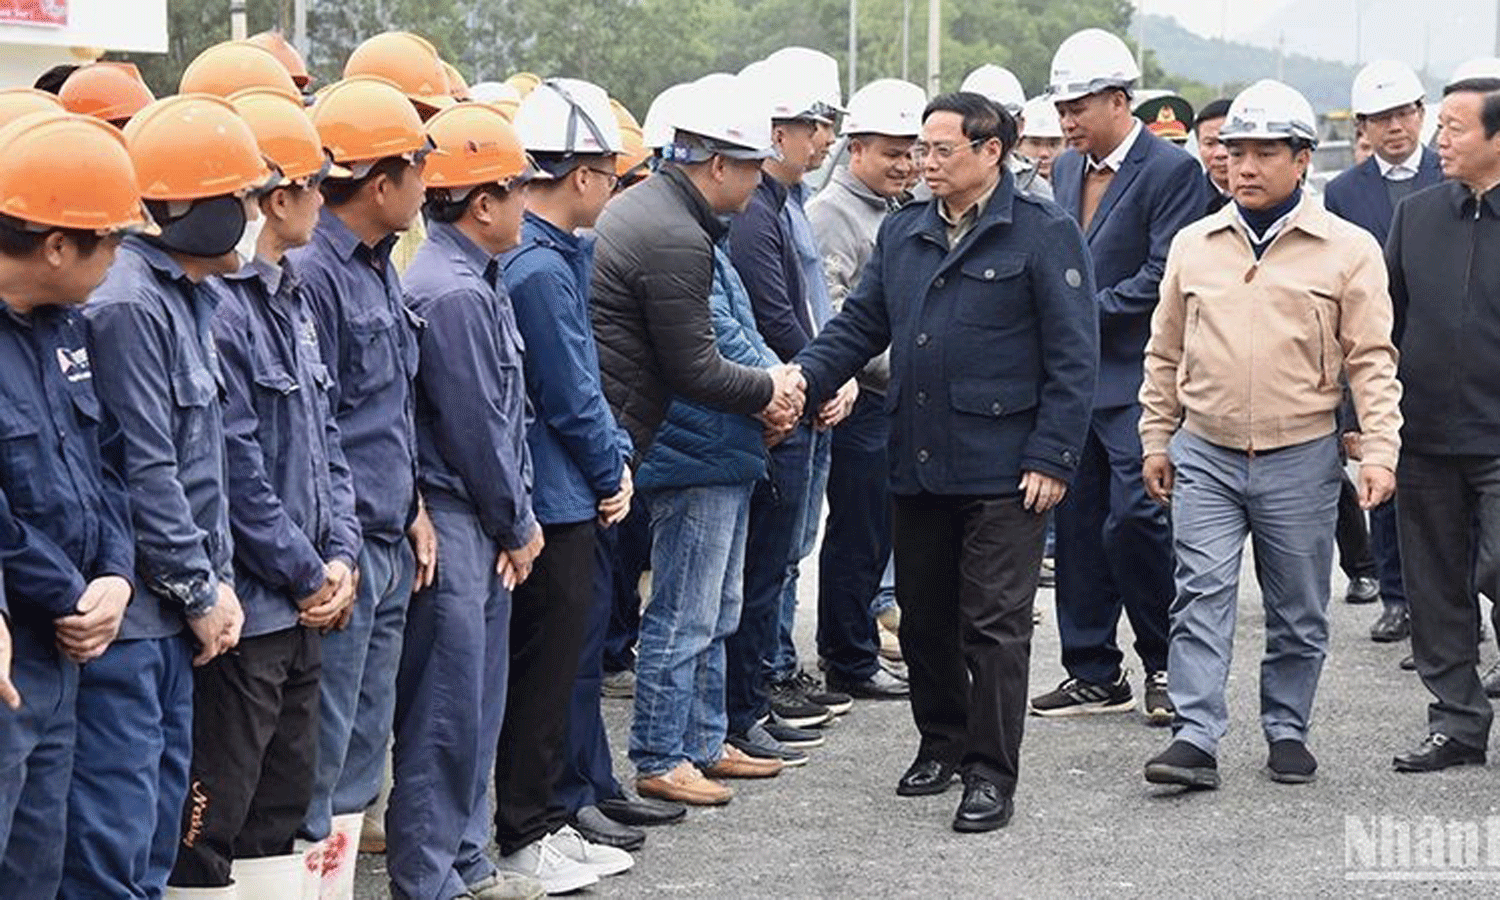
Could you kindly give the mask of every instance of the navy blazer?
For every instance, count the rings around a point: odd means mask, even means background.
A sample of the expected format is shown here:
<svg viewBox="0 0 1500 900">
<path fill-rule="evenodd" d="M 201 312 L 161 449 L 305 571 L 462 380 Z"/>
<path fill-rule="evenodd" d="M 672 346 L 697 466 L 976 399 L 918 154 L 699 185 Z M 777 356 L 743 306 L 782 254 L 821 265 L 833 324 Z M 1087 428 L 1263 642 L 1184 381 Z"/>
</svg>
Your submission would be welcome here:
<svg viewBox="0 0 1500 900">
<path fill-rule="evenodd" d="M 1142 129 L 1102 198 L 1085 236 L 1092 260 L 1100 315 L 1100 367 L 1094 408 L 1113 408 L 1137 403 L 1151 321 L 1170 244 L 1179 229 L 1205 215 L 1209 198 L 1201 167 L 1196 157 Z M 1071 148 L 1053 162 L 1053 186 L 1057 204 L 1080 223 L 1085 156 Z"/>
<path fill-rule="evenodd" d="M 1387 240 L 1395 209 L 1373 153 L 1364 162 L 1345 171 L 1328 183 L 1324 193 L 1325 207 L 1336 215 L 1367 230 L 1384 246 Z M 1432 149 L 1423 147 L 1414 187 L 1419 191 L 1443 181 L 1439 157 Z"/>
</svg>

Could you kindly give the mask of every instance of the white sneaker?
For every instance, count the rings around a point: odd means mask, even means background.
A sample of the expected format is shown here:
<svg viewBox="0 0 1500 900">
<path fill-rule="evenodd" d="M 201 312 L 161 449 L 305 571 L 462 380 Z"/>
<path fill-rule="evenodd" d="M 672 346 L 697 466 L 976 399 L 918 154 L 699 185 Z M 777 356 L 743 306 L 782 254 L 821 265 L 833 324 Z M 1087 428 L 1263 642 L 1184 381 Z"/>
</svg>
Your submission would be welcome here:
<svg viewBox="0 0 1500 900">
<path fill-rule="evenodd" d="M 630 853 L 618 848 L 590 842 L 572 827 L 565 825 L 542 840 L 550 842 L 561 853 L 600 877 L 606 877 L 622 873 L 633 867 L 634 860 Z"/>
<path fill-rule="evenodd" d="M 598 882 L 598 876 L 594 871 L 565 855 L 552 842 L 553 836 L 549 835 L 523 847 L 512 854 L 500 857 L 497 862 L 497 868 L 529 876 L 539 881 L 548 895 L 564 894 L 590 886 Z"/>
</svg>

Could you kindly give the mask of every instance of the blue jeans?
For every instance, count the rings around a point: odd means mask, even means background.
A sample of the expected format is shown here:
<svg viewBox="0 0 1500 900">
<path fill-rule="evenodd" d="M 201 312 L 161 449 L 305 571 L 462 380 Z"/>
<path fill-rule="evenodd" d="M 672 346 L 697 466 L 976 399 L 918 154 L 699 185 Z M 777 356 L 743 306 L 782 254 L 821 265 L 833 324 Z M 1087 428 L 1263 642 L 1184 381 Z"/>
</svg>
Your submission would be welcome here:
<svg viewBox="0 0 1500 900">
<path fill-rule="evenodd" d="M 65 874 L 59 897 L 68 900 L 100 897 L 161 898 L 177 856 L 192 750 L 193 696 L 193 650 L 188 635 L 119 641 L 81 670 L 78 694 L 77 759 L 68 796 L 68 826 Z"/>
<path fill-rule="evenodd" d="M 773 675 L 772 664 L 777 654 L 787 562 L 797 550 L 811 460 L 811 429 L 801 425 L 783 442 L 770 450 L 768 478 L 755 483 L 750 503 L 743 575 L 743 604 L 737 628 L 726 643 L 726 702 L 730 733 L 743 734 L 769 709 L 768 683 Z"/>
<path fill-rule="evenodd" d="M 871 603 L 871 615 L 877 617 L 885 610 L 895 608 L 897 604 L 895 589 L 895 577 L 894 556 L 892 555 L 887 558 L 883 572 L 880 578 L 878 589 Z"/>
<path fill-rule="evenodd" d="M 664 774 L 685 761 L 706 769 L 720 759 L 728 725 L 725 709 L 725 640 L 738 627 L 751 483 L 666 489 L 651 495 L 653 594 L 643 613 L 636 671 L 637 678 L 629 754 L 641 778 Z"/>
<path fill-rule="evenodd" d="M 1285 739 L 1306 740 L 1314 698 L 1328 644 L 1327 609 L 1341 473 L 1336 435 L 1254 456 L 1219 447 L 1183 430 L 1173 438 L 1170 453 L 1177 472 L 1172 498 L 1177 596 L 1172 606 L 1168 672 L 1169 693 L 1176 709 L 1176 736 L 1213 755 L 1229 724 L 1225 693 L 1234 636 L 1241 557 L 1247 535 L 1254 543 L 1256 572 L 1265 608 L 1265 644 L 1260 683 L 1262 728 L 1267 742 Z"/>
<path fill-rule="evenodd" d="M 330 632 L 323 637 L 320 694 L 319 745 L 312 797 L 303 827 L 304 836 L 316 841 L 328 836 L 331 816 L 362 812 L 376 799 L 381 789 L 395 703 L 395 683 L 392 676 L 401 659 L 402 639 L 415 571 L 414 553 L 405 539 L 390 543 L 365 537 L 358 562 L 360 578 L 352 616 L 345 629 Z"/>
<path fill-rule="evenodd" d="M 448 900 L 496 871 L 484 850 L 490 845 L 491 819 L 487 793 L 506 703 L 511 598 L 495 571 L 499 546 L 485 534 L 476 514 L 455 504 L 436 504 L 428 498 L 428 510 L 438 537 L 439 558 L 434 584 L 411 598 L 396 683 L 393 783 L 386 816 L 387 864 L 395 900 Z"/>
<path fill-rule="evenodd" d="M 0 900 L 31 900 L 55 897 L 63 872 L 69 778 L 74 764 L 79 667 L 59 654 L 41 633 L 18 636 L 16 654 L 12 664 L 12 678 L 24 705 L 16 711 L 0 705 Z M 21 642 L 37 642 L 46 639 L 48 644 L 23 646 Z"/>
<path fill-rule="evenodd" d="M 879 642 L 871 607 L 892 549 L 888 454 L 889 428 L 881 395 L 861 393 L 850 416 L 834 429 L 827 496 L 829 509 L 819 561 L 817 643 L 819 656 L 828 663 L 828 672 L 849 681 L 864 681 L 877 673 Z"/>
<path fill-rule="evenodd" d="M 784 680 L 796 673 L 798 662 L 794 639 L 794 629 L 797 604 L 797 589 L 800 573 L 800 561 L 810 555 L 817 546 L 819 520 L 830 475 L 832 432 L 812 430 L 811 435 L 811 452 L 807 482 L 803 495 L 803 503 L 794 532 L 795 537 L 782 588 L 776 648 L 772 664 L 772 679 Z"/>
</svg>

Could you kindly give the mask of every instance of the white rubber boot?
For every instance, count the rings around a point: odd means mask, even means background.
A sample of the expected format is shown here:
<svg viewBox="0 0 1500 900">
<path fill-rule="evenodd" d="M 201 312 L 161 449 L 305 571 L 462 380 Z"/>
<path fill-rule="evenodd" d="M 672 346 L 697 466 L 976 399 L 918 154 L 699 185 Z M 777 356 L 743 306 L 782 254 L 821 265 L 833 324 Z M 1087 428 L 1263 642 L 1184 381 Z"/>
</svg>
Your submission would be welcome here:
<svg viewBox="0 0 1500 900">
<path fill-rule="evenodd" d="M 304 877 L 307 871 L 304 853 L 295 853 L 287 855 L 233 860 L 231 874 L 238 887 L 237 900 L 301 900 L 304 896 Z"/>
<path fill-rule="evenodd" d="M 322 878 L 320 900 L 352 900 L 357 857 L 364 812 L 332 816 L 330 835 L 323 843 Z"/>
<path fill-rule="evenodd" d="M 232 884 L 224 887 L 176 887 L 168 886 L 165 891 L 164 900 L 235 900 L 239 897 L 237 885 Z"/>
</svg>

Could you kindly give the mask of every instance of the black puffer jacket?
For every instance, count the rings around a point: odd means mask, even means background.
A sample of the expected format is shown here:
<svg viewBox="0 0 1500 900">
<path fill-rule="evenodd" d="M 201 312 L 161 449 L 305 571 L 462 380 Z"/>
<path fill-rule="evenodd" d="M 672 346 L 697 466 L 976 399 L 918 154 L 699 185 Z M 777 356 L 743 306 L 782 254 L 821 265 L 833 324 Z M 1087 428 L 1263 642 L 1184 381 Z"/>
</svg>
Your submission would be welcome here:
<svg viewBox="0 0 1500 900">
<path fill-rule="evenodd" d="M 610 202 L 596 226 L 597 239 L 592 291 L 592 316 L 605 393 L 618 420 L 627 428 L 634 442 L 637 462 L 645 455 L 674 395 L 724 411 L 749 415 L 761 411 L 771 400 L 774 385 L 767 371 L 730 362 L 719 354 L 711 324 L 709 300 L 713 274 L 712 246 L 727 229 L 679 167 L 668 164 L 659 173 Z"/>
</svg>

